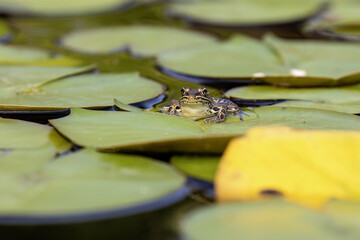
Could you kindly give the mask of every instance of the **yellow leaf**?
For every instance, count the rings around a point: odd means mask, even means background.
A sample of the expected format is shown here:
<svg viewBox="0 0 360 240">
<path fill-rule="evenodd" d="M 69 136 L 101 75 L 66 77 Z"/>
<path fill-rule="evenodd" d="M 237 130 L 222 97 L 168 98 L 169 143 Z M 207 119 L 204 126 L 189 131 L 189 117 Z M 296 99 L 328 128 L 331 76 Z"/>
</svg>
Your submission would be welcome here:
<svg viewBox="0 0 360 240">
<path fill-rule="evenodd" d="M 215 183 L 216 193 L 218 201 L 253 200 L 262 198 L 267 190 L 273 190 L 279 192 L 286 198 L 292 201 L 315 208 L 319 208 L 330 199 L 333 198 L 356 201 L 360 201 L 360 132 L 295 130 L 287 127 L 258 127 L 250 130 L 245 137 L 235 139 L 231 141 L 222 158 L 216 176 Z"/>
</svg>

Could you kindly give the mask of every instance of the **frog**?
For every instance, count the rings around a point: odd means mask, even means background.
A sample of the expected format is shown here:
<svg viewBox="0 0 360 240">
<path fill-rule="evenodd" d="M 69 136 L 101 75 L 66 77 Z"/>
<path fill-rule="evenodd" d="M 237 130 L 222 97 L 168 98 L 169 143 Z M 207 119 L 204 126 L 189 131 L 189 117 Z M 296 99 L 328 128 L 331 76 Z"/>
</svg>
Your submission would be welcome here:
<svg viewBox="0 0 360 240">
<path fill-rule="evenodd" d="M 248 115 L 239 109 L 238 105 L 228 99 L 218 98 L 213 97 L 209 94 L 208 90 L 204 87 L 200 87 L 196 89 L 192 89 L 189 87 L 183 87 L 181 90 L 181 96 L 179 100 L 173 100 L 170 104 L 163 106 L 160 110 L 160 112 L 171 115 L 179 116 L 189 118 L 193 120 L 197 120 L 204 119 L 203 123 L 218 123 L 225 122 L 228 114 L 238 115 L 241 120 L 243 120 L 242 115 Z"/>
</svg>

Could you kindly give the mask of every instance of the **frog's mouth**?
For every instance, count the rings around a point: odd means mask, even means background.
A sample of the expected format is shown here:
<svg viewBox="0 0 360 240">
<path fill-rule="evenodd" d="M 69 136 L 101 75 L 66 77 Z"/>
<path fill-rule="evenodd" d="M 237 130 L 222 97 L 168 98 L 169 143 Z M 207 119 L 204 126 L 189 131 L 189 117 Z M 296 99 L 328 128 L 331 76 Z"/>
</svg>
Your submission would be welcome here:
<svg viewBox="0 0 360 240">
<path fill-rule="evenodd" d="M 180 98 L 180 104 L 187 104 L 191 105 L 189 104 L 211 106 L 212 102 L 207 99 L 202 97 L 191 98 L 191 99 L 187 97 L 184 97 Z"/>
</svg>

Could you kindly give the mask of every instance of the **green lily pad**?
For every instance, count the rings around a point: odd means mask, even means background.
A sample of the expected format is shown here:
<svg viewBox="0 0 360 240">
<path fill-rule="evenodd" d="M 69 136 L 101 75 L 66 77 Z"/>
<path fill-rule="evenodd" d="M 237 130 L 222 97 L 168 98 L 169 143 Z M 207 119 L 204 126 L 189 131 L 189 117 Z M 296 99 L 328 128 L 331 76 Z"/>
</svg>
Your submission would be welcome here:
<svg viewBox="0 0 360 240">
<path fill-rule="evenodd" d="M 185 220 L 182 226 L 182 231 L 185 238 L 191 240 L 199 240 L 226 239 L 231 240 L 236 239 L 259 240 L 268 240 L 272 239 L 283 240 L 293 239 L 294 240 L 306 239 L 329 240 L 354 240 L 359 238 L 358 226 L 354 222 L 338 220 L 344 225 L 341 227 L 335 226 L 331 223 L 331 219 L 327 218 L 326 213 L 321 213 L 283 201 L 277 200 L 272 201 L 250 202 L 246 203 L 242 202 L 235 203 L 214 205 L 192 212 Z"/>
<path fill-rule="evenodd" d="M 320 28 L 330 28 L 333 32 L 337 34 L 341 34 L 352 35 L 358 37 L 357 40 L 360 40 L 360 13 L 359 8 L 360 10 L 360 4 L 358 1 L 346 0 L 341 1 L 339 0 L 331 0 L 332 6 L 325 20 L 330 20 L 320 25 Z M 348 38 L 351 39 L 353 38 Z"/>
<path fill-rule="evenodd" d="M 231 97 L 243 99 L 257 99 L 261 100 L 278 99 L 282 99 L 301 100 L 299 101 L 290 101 L 277 104 L 277 106 L 298 107 L 312 108 L 328 110 L 350 113 L 360 113 L 360 84 L 356 85 L 332 88 L 295 88 L 289 89 L 271 86 L 251 86 L 234 88 L 229 90 L 224 94 L 228 97 Z"/>
<path fill-rule="evenodd" d="M 205 181 L 212 182 L 213 182 L 219 161 L 220 161 L 220 157 L 210 156 L 173 156 L 171 159 L 171 164 L 190 177 Z"/>
<path fill-rule="evenodd" d="M 66 35 L 62 38 L 61 42 L 64 47 L 71 50 L 91 54 L 109 54 L 121 51 L 130 50 L 132 54 L 143 56 L 151 56 L 163 51 L 179 47 L 195 45 L 200 45 L 214 42 L 216 40 L 213 37 L 195 32 L 162 26 L 140 25 L 133 25 L 131 26 L 122 26 L 110 27 L 86 30 L 73 32 Z"/>
<path fill-rule="evenodd" d="M 0 21 L 0 39 L 2 39 L 7 36 L 8 36 L 9 32 L 10 32 L 8 27 L 5 21 L 1 20 Z"/>
<path fill-rule="evenodd" d="M 356 83 L 360 82 L 360 49 L 358 43 L 353 43 L 299 40 L 283 40 L 270 35 L 266 36 L 264 41 L 270 46 L 271 46 L 284 63 L 292 69 L 295 76 L 299 74 L 301 75 L 295 78 L 284 79 L 280 81 L 276 79 L 264 79 L 266 82 L 277 85 L 286 86 L 297 86 L 304 87 L 309 86 L 342 85 Z"/>
<path fill-rule="evenodd" d="M 273 1 L 261 0 L 254 1 L 250 0 L 244 0 L 240 1 L 234 0 L 216 1 L 197 1 L 173 4 L 171 4 L 169 10 L 170 14 L 184 18 L 191 22 L 195 22 L 209 25 L 222 26 L 236 26 L 249 25 L 253 26 L 260 25 L 273 25 L 298 21 L 308 18 L 316 13 L 320 5 L 321 1 L 314 1 L 308 0 L 300 2 L 295 0 L 277 0 Z"/>
<path fill-rule="evenodd" d="M 10 14 L 15 15 L 56 17 L 61 16 L 83 15 L 90 14 L 95 14 L 117 10 L 124 8 L 129 5 L 130 1 L 126 0 L 93 0 L 87 1 L 83 0 L 77 1 L 66 0 L 60 1 L 32 0 L 23 1 L 21 0 L 0 0 L 0 8 L 2 13 Z"/>
<path fill-rule="evenodd" d="M 10 86 L 4 90 L 5 96 L 0 96 L 0 109 L 8 110 L 11 109 L 19 110 L 28 108 L 35 109 L 57 109 L 73 107 L 104 107 L 113 105 L 113 99 L 117 98 L 126 103 L 134 103 L 144 101 L 158 96 L 164 91 L 164 87 L 158 83 L 141 77 L 136 73 L 125 73 L 121 74 L 92 74 L 82 75 L 66 78 L 51 82 L 46 83 L 41 86 L 26 91 L 18 92 L 19 86 L 15 88 L 11 85 L 15 82 L 9 83 Z"/>
<path fill-rule="evenodd" d="M 0 132 L 2 133 L 0 137 L 0 156 L 3 157 L 8 155 L 8 153 L 13 157 L 10 159 L 17 158 L 12 155 L 14 150 L 24 150 L 20 153 L 26 156 L 26 151 L 31 150 L 43 148 L 48 152 L 48 147 L 51 151 L 53 150 L 54 154 L 59 153 L 63 153 L 71 148 L 72 144 L 63 138 L 52 128 L 48 126 L 25 121 L 17 120 L 12 119 L 0 118 Z"/>
<path fill-rule="evenodd" d="M 37 61 L 41 61 L 46 60 L 51 58 L 51 54 L 47 51 L 38 49 L 25 47 L 13 46 L 0 45 L 0 63 L 13 64 L 18 64 L 32 62 Z"/>
<path fill-rule="evenodd" d="M 196 77 L 219 78 L 242 79 L 251 79 L 254 74 L 259 73 L 274 75 L 283 74 L 287 74 L 288 70 L 280 65 L 280 61 L 267 46 L 256 40 L 248 37 L 239 35 L 230 39 L 231 40 L 221 43 L 214 43 L 204 44 L 200 46 L 183 48 L 163 53 L 158 55 L 158 65 L 166 69 L 179 73 Z"/>
<path fill-rule="evenodd" d="M 26 66 L 0 66 L 0 73 L 2 77 L 0 83 L 0 90 L 1 96 L 10 96 L 17 93 L 29 91 L 33 88 L 41 86 L 45 84 L 68 76 L 90 71 L 94 70 L 94 66 L 78 67 L 48 67 Z"/>
<path fill-rule="evenodd" d="M 33 149 L 29 149 L 1 150 L 0 148 L 0 182 L 1 182 L 1 176 L 8 176 L 16 174 L 17 175 L 21 174 L 25 174 L 31 171 L 36 171 L 40 169 L 40 166 L 48 162 L 54 158 L 56 154 L 56 149 L 52 146 L 49 143 L 41 147 Z M 0 183 L 0 187 L 2 184 Z"/>
<path fill-rule="evenodd" d="M 132 155 L 99 153 L 90 149 L 85 149 L 44 164 L 37 162 L 40 168 L 35 171 L 30 171 L 17 177 L 0 174 L 0 214 L 13 217 L 30 216 L 44 216 L 60 217 L 68 215 L 84 214 L 117 209 L 123 209 L 155 201 L 176 191 L 184 185 L 186 179 L 169 165 L 144 157 Z M 34 158 L 28 158 L 28 164 L 35 164 Z M 23 180 L 28 180 L 25 186 Z"/>
<path fill-rule="evenodd" d="M 290 87 L 324 86 L 345 85 L 359 82 L 360 76 L 360 50 L 357 44 L 351 43 L 333 43 L 309 41 L 299 41 L 281 40 L 268 34 L 262 42 L 243 36 L 236 36 L 226 42 L 220 43 L 205 44 L 199 47 L 192 47 L 182 48 L 160 54 L 158 57 L 158 65 L 167 72 L 184 75 L 190 77 L 219 79 L 224 81 L 228 79 L 233 80 L 250 79 L 256 82 L 263 82 L 275 85 Z"/>
<path fill-rule="evenodd" d="M 221 153 L 225 148 L 227 144 L 232 137 L 239 136 L 245 133 L 249 128 L 261 125 L 265 126 L 270 125 L 277 126 L 282 125 L 296 128 L 313 129 L 325 129 L 360 130 L 360 119 L 356 116 L 348 114 L 328 111 L 298 108 L 284 108 L 269 107 L 256 109 L 257 118 L 244 121 L 229 122 L 214 124 L 202 124 L 188 119 L 159 113 L 143 112 L 109 112 L 78 109 L 73 109 L 70 115 L 60 119 L 50 120 L 50 123 L 61 133 L 77 145 L 96 148 L 103 150 L 112 151 L 123 149 L 130 151 L 146 151 L 159 152 L 163 151 L 188 152 L 196 152 Z"/>
<path fill-rule="evenodd" d="M 1 134 L 0 139 L 0 149 L 31 149 L 40 147 L 46 145 L 49 141 L 49 136 L 52 130 L 52 128 L 48 126 L 24 121 L 0 118 L 0 130 Z"/>
</svg>

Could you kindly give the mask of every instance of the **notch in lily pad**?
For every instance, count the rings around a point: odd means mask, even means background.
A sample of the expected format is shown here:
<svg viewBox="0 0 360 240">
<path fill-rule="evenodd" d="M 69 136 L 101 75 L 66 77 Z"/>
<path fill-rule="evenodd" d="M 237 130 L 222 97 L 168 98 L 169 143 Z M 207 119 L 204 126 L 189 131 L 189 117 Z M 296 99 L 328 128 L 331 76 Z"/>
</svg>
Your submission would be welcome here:
<svg viewBox="0 0 360 240">
<path fill-rule="evenodd" d="M 0 98 L 0 110 L 9 111 L 44 110 L 61 110 L 71 107 L 100 108 L 113 106 L 113 99 L 116 98 L 127 104 L 140 102 L 155 98 L 164 92 L 164 86 L 149 79 L 143 78 L 137 73 L 107 74 L 83 74 L 72 76 L 71 75 L 92 70 L 94 67 L 76 68 L 38 67 L 28 67 L 10 66 L 0 69 L 7 80 L 0 83 L 3 87 L 1 91 L 2 95 Z"/>
<path fill-rule="evenodd" d="M 256 40 L 248 37 L 238 35 L 224 42 L 207 44 L 197 47 L 190 47 L 178 49 L 159 54 L 157 60 L 157 65 L 165 73 L 184 80 L 214 84 L 215 83 L 234 84 L 248 84 L 250 80 L 255 83 L 267 83 L 273 85 L 285 87 L 305 87 L 328 86 L 337 86 L 359 83 L 359 67 L 360 65 L 358 44 L 350 43 L 333 43 L 298 40 L 299 41 L 281 39 L 268 35 L 261 41 Z"/>
</svg>

